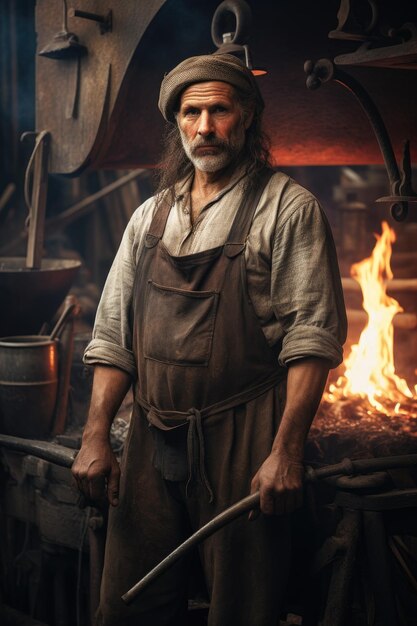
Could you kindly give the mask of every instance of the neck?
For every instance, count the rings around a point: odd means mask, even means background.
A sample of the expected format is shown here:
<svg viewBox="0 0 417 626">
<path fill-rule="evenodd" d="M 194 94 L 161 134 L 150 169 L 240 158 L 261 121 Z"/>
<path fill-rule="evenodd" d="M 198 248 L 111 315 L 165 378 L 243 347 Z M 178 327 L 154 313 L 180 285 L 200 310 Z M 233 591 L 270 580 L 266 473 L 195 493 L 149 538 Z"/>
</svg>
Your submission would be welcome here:
<svg viewBox="0 0 417 626">
<path fill-rule="evenodd" d="M 193 195 L 203 198 L 208 198 L 211 196 L 215 195 L 219 192 L 231 181 L 236 169 L 235 164 L 231 164 L 224 169 L 213 172 L 206 172 L 195 168 L 194 173 L 194 177 L 191 190 Z"/>
<path fill-rule="evenodd" d="M 191 188 L 191 218 L 192 224 L 198 217 L 203 207 L 213 198 L 230 182 L 234 169 L 228 168 L 215 172 L 205 172 L 195 168 L 194 172 L 194 176 Z"/>
</svg>

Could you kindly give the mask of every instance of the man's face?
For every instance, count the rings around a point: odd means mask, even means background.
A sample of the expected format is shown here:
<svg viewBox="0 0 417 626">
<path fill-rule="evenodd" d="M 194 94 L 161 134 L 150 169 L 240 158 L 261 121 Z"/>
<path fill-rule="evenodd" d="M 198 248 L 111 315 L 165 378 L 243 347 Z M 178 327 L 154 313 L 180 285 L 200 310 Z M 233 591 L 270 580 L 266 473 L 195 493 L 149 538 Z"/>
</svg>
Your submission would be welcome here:
<svg viewBox="0 0 417 626">
<path fill-rule="evenodd" d="M 233 87 L 228 83 L 217 81 L 196 83 L 183 91 L 181 98 L 180 107 L 177 117 L 177 121 L 184 149 L 188 157 L 196 169 L 206 172 L 215 172 L 225 168 L 240 154 L 245 142 L 245 131 L 249 126 L 252 120 L 252 114 L 245 119 Z"/>
</svg>

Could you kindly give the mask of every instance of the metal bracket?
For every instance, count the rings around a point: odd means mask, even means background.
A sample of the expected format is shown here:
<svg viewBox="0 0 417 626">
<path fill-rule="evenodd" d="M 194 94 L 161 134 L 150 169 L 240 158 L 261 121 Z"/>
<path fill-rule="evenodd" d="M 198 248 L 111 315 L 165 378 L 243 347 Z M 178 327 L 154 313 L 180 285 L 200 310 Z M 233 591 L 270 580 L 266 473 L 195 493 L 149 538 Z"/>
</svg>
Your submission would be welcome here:
<svg viewBox="0 0 417 626">
<path fill-rule="evenodd" d="M 356 41 L 364 41 L 376 37 L 373 34 L 378 18 L 378 8 L 375 0 L 367 0 L 368 8 L 368 16 L 364 12 L 363 8 L 365 3 L 361 0 L 341 0 L 339 10 L 337 15 L 338 21 L 338 27 L 328 33 L 329 38 L 336 39 Z M 369 21 L 366 21 L 367 16 Z"/>
<path fill-rule="evenodd" d="M 411 167 L 409 147 L 409 141 L 405 145 L 401 172 L 398 166 L 389 136 L 382 118 L 374 102 L 361 84 L 349 74 L 335 66 L 334 62 L 327 58 L 316 61 L 307 60 L 304 65 L 304 70 L 307 75 L 306 86 L 313 90 L 319 88 L 322 84 L 332 80 L 342 85 L 355 96 L 368 118 L 377 140 L 383 157 L 389 180 L 392 195 L 376 200 L 378 202 L 391 202 L 391 215 L 397 221 L 403 221 L 408 215 L 408 203 L 417 201 L 417 195 L 412 188 L 411 181 Z"/>
<path fill-rule="evenodd" d="M 112 31 L 112 9 L 109 10 L 106 15 L 102 15 L 90 12 L 72 8 L 68 12 L 68 16 L 72 18 L 80 18 L 95 21 L 99 27 L 100 31 L 102 35 Z"/>
<path fill-rule="evenodd" d="M 251 70 L 254 76 L 258 76 L 266 74 L 266 70 L 262 68 L 254 68 L 249 48 L 246 42 L 249 38 L 252 21 L 252 15 L 250 7 L 245 0 L 224 0 L 217 8 L 212 18 L 211 31 L 212 40 L 214 44 L 218 49 L 214 54 L 230 54 L 234 55 L 244 62 L 247 68 Z M 233 14 L 236 23 L 234 32 L 224 32 L 221 24 L 224 17 L 227 13 Z"/>
<path fill-rule="evenodd" d="M 396 29 L 392 28 L 388 29 L 388 36 L 381 36 L 376 43 L 368 36 L 366 40 L 356 51 L 336 56 L 334 60 L 337 65 L 346 65 L 365 66 L 382 67 L 417 70 L 417 25 L 409 22 Z"/>
<path fill-rule="evenodd" d="M 361 65 L 377 67 L 388 67 L 408 69 L 417 69 L 417 25 L 411 22 L 407 22 L 398 28 L 390 28 L 384 22 L 382 14 L 382 7 L 378 7 L 378 0 L 340 0 L 340 5 L 338 13 L 338 25 L 336 29 L 329 32 L 328 36 L 332 39 L 355 41 L 361 42 L 359 48 L 353 52 L 336 56 L 334 60 L 337 65 Z"/>
</svg>

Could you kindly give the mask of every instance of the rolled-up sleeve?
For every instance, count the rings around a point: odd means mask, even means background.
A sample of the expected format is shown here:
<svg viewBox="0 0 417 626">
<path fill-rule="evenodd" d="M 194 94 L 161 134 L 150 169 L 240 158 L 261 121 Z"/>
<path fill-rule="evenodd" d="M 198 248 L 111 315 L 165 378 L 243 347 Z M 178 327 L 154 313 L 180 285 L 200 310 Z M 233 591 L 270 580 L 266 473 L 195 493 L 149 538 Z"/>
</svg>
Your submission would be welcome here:
<svg viewBox="0 0 417 626">
<path fill-rule="evenodd" d="M 136 378 L 136 366 L 132 348 L 132 332 L 130 316 L 132 301 L 132 294 L 136 268 L 136 254 L 138 238 L 137 230 L 142 211 L 138 209 L 132 217 L 127 227 L 106 281 L 97 311 L 92 338 L 84 353 L 84 363 L 88 365 L 109 365 L 120 368 Z"/>
<path fill-rule="evenodd" d="M 279 357 L 280 364 L 287 365 L 298 359 L 314 356 L 329 360 L 333 368 L 339 365 L 343 358 L 343 344 L 346 339 L 347 325 L 345 308 L 336 252 L 330 227 L 322 210 L 315 198 L 307 193 L 292 204 L 277 221 L 272 258 L 271 279 L 271 296 L 273 311 L 282 328 L 282 347 Z"/>
</svg>

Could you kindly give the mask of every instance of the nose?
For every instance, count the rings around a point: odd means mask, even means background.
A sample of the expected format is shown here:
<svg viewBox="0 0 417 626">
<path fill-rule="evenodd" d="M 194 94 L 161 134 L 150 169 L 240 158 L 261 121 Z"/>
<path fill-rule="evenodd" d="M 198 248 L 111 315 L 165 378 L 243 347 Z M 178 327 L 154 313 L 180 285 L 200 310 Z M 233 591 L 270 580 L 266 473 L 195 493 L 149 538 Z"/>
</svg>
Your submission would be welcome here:
<svg viewBox="0 0 417 626">
<path fill-rule="evenodd" d="M 204 137 L 209 135 L 213 133 L 214 131 L 212 118 L 209 112 L 203 110 L 199 117 L 198 134 Z"/>
</svg>

